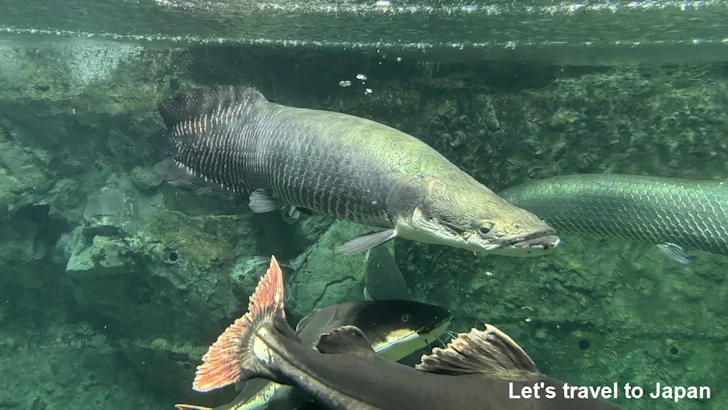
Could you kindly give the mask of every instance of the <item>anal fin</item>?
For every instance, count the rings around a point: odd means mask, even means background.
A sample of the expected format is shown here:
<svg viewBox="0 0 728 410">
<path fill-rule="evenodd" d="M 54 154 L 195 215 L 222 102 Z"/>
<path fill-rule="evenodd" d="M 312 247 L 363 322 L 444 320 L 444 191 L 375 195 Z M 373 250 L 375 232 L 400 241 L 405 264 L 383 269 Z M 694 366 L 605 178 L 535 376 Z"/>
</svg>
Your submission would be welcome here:
<svg viewBox="0 0 728 410">
<path fill-rule="evenodd" d="M 658 249 L 669 259 L 673 261 L 678 263 L 687 265 L 692 263 L 692 261 L 688 254 L 686 250 L 678 245 L 673 243 L 666 243 L 657 245 Z"/>
<path fill-rule="evenodd" d="M 345 255 L 351 255 L 363 252 L 395 238 L 397 235 L 395 229 L 389 229 L 382 231 L 368 234 L 357 237 L 344 244 L 336 249 L 337 253 Z"/>
<path fill-rule="evenodd" d="M 168 158 L 155 165 L 155 171 L 159 177 L 170 183 L 171 185 L 189 189 L 199 195 L 212 197 L 234 201 L 241 201 L 242 197 L 238 194 L 230 190 L 219 184 L 206 180 L 202 177 L 196 175 L 176 162 L 172 158 Z"/>
<path fill-rule="evenodd" d="M 325 354 L 349 353 L 366 354 L 376 354 L 363 332 L 356 326 L 347 325 L 338 328 L 327 334 L 322 334 L 319 339 L 316 345 L 316 349 Z"/>
</svg>

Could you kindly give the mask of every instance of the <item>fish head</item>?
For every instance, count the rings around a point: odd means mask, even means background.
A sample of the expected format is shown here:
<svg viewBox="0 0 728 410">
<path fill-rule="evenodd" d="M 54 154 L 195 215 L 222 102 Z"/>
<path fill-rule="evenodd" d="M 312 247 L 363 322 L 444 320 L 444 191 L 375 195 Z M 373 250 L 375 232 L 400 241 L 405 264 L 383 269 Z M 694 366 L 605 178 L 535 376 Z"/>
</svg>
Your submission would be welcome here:
<svg viewBox="0 0 728 410">
<path fill-rule="evenodd" d="M 394 222 L 399 236 L 427 243 L 440 244 L 465 249 L 479 253 L 490 253 L 511 256 L 536 256 L 556 247 L 560 241 L 553 228 L 535 215 L 504 200 L 483 185 L 473 179 L 464 183 L 446 184 L 437 180 L 429 181 L 427 196 L 421 205 L 414 207 L 411 214 Z"/>
<path fill-rule="evenodd" d="M 448 310 L 439 306 L 407 300 L 380 300 L 378 301 L 362 301 L 343 304 L 336 315 L 336 324 L 343 323 L 355 326 L 360 329 L 371 343 L 376 353 L 390 360 L 399 360 L 414 352 L 431 344 L 450 327 L 452 316 Z"/>
</svg>

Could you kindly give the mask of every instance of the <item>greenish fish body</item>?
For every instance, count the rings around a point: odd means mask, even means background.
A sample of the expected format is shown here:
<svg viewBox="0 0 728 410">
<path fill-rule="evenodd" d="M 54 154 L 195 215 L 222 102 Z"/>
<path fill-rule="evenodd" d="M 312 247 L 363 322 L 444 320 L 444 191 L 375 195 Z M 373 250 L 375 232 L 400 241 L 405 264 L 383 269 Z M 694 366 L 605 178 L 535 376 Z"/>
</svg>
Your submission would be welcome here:
<svg viewBox="0 0 728 410">
<path fill-rule="evenodd" d="M 191 187 L 199 193 L 233 199 L 248 199 L 252 212 L 270 212 L 284 205 L 311 210 L 385 230 L 356 238 L 338 249 L 340 253 L 347 254 L 362 252 L 396 237 L 434 244 L 442 244 L 474 251 L 526 256 L 553 248 L 559 243 L 553 229 L 533 214 L 509 203 L 457 167 L 428 145 L 405 133 L 373 121 L 341 113 L 292 107 L 269 102 L 255 89 L 244 87 L 218 87 L 191 91 L 161 104 L 159 110 L 169 131 L 169 151 L 171 158 L 156 168 L 173 184 Z"/>
<path fill-rule="evenodd" d="M 718 181 L 699 181 L 658 177 L 606 174 L 584 174 L 555 177 L 531 181 L 505 190 L 499 193 L 503 198 L 519 206 L 538 214 L 559 232 L 607 238 L 618 238 L 659 245 L 673 244 L 685 249 L 695 249 L 728 256 L 728 185 Z"/>
</svg>

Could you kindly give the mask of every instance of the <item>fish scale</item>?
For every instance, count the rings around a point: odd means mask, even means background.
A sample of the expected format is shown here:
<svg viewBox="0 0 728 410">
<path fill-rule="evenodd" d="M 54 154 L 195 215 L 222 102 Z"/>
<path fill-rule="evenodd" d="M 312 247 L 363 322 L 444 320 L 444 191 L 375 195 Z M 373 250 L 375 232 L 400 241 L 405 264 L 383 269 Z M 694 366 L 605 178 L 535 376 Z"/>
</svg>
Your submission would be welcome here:
<svg viewBox="0 0 728 410">
<path fill-rule="evenodd" d="M 619 238 L 654 244 L 672 243 L 691 249 L 697 249 L 716 254 L 728 255 L 728 185 L 718 181 L 698 181 L 658 177 L 605 174 L 586 174 L 562 176 L 533 181 L 504 190 L 498 194 L 514 204 L 536 213 L 559 232 L 571 233 L 608 238 Z"/>
<path fill-rule="evenodd" d="M 248 197 L 252 212 L 271 212 L 283 204 L 325 213 L 338 218 L 385 229 L 354 238 L 336 251 L 345 254 L 358 253 L 396 237 L 478 251 L 520 256 L 532 256 L 555 247 L 559 240 L 551 228 L 536 216 L 505 201 L 453 164 L 431 147 L 410 135 L 374 121 L 341 113 L 284 106 L 268 101 L 252 87 L 220 86 L 181 94 L 159 105 L 159 111 L 170 133 L 170 158 L 159 163 L 156 168 L 164 178 L 174 185 L 190 188 L 199 194 L 240 201 Z"/>
<path fill-rule="evenodd" d="M 249 140 L 257 139 L 254 149 L 257 154 L 256 159 L 260 167 L 255 164 L 239 163 L 243 174 L 249 173 L 247 167 L 260 168 L 259 172 L 252 168 L 250 174 L 256 177 L 250 184 L 257 186 L 269 184 L 282 201 L 293 205 L 322 211 L 338 217 L 359 222 L 376 222 L 377 226 L 390 227 L 391 223 L 383 212 L 368 204 L 377 196 L 376 189 L 378 184 L 375 177 L 360 178 L 361 174 L 358 168 L 368 168 L 370 173 L 382 172 L 381 170 L 373 169 L 358 157 L 333 149 L 331 145 L 322 140 L 321 135 L 326 135 L 318 124 L 308 122 L 297 113 L 295 108 L 262 104 L 257 111 L 266 111 L 252 117 L 239 120 L 250 124 L 249 128 L 241 127 L 238 138 Z M 291 136 L 280 138 L 281 130 L 291 130 Z M 366 181 L 356 188 L 346 181 Z M 373 194 L 371 199 L 366 195 L 367 191 Z M 330 169 L 336 169 L 338 173 L 332 174 Z M 271 126 L 275 123 L 275 131 Z"/>
</svg>

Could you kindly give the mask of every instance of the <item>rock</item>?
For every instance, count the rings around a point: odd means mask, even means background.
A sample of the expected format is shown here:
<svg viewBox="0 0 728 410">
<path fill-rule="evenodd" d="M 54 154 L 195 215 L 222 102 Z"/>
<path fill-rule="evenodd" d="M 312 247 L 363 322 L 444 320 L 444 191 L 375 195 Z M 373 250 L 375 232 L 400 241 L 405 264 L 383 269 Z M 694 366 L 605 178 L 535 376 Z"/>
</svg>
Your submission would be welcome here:
<svg viewBox="0 0 728 410">
<path fill-rule="evenodd" d="M 270 264 L 271 257 L 258 256 L 251 258 L 245 258 L 239 261 L 233 269 L 231 274 L 233 287 L 232 290 L 236 298 L 240 301 L 240 305 L 242 309 L 247 309 L 248 300 L 255 290 L 260 279 L 266 272 Z M 283 265 L 282 270 L 286 270 Z"/>
<path fill-rule="evenodd" d="M 131 216 L 132 210 L 129 201 L 120 190 L 111 188 L 104 187 L 91 195 L 88 199 L 86 207 L 84 211 L 83 216 L 86 221 L 97 220 L 103 217 L 114 217 Z"/>
<path fill-rule="evenodd" d="M 0 339 L 0 350 L 5 349 L 12 351 L 16 349 L 17 347 L 17 341 L 12 337 L 7 337 L 3 339 Z"/>
<path fill-rule="evenodd" d="M 217 216 L 191 217 L 172 210 L 145 214 L 148 219 L 122 226 L 114 235 L 101 235 L 93 228 L 83 226 L 76 228 L 66 247 L 70 254 L 66 275 L 73 280 L 71 287 L 74 303 L 80 316 L 92 322 L 102 321 L 112 329 L 128 336 L 173 340 L 182 337 L 195 343 L 217 337 L 225 325 L 245 311 L 249 294 L 244 295 L 244 304 L 235 297 L 233 281 L 236 263 L 255 256 L 256 251 L 256 235 L 252 232 L 249 219 L 238 216 Z"/>
<path fill-rule="evenodd" d="M 134 252 L 123 238 L 116 238 L 98 235 L 93 236 L 90 243 L 85 242 L 84 228 L 76 228 L 81 231 L 76 234 L 78 242 L 74 245 L 78 248 L 70 254 L 71 255 L 66 266 L 66 271 L 76 277 L 97 277 L 118 275 L 133 272 L 136 268 L 136 261 L 134 258 Z"/>
<path fill-rule="evenodd" d="M 136 187 L 143 191 L 151 191 L 157 189 L 163 180 L 157 173 L 150 169 L 137 166 L 138 167 L 134 167 L 131 173 L 131 179 Z"/>
<path fill-rule="evenodd" d="M 344 221 L 336 221 L 325 231 L 316 244 L 312 245 L 306 252 L 291 262 L 291 266 L 295 272 L 287 283 L 287 307 L 295 318 L 299 319 L 315 309 L 350 300 L 363 300 L 363 277 L 366 263 L 363 253 L 349 256 L 337 254 L 334 250 L 339 246 L 359 235 L 371 232 L 376 229 Z"/>
<path fill-rule="evenodd" d="M 132 201 L 118 189 L 104 187 L 91 195 L 88 199 L 83 215 L 87 230 L 91 230 L 95 233 L 104 234 L 111 234 L 118 233 L 124 226 L 130 222 L 134 213 L 134 207 Z"/>
</svg>

